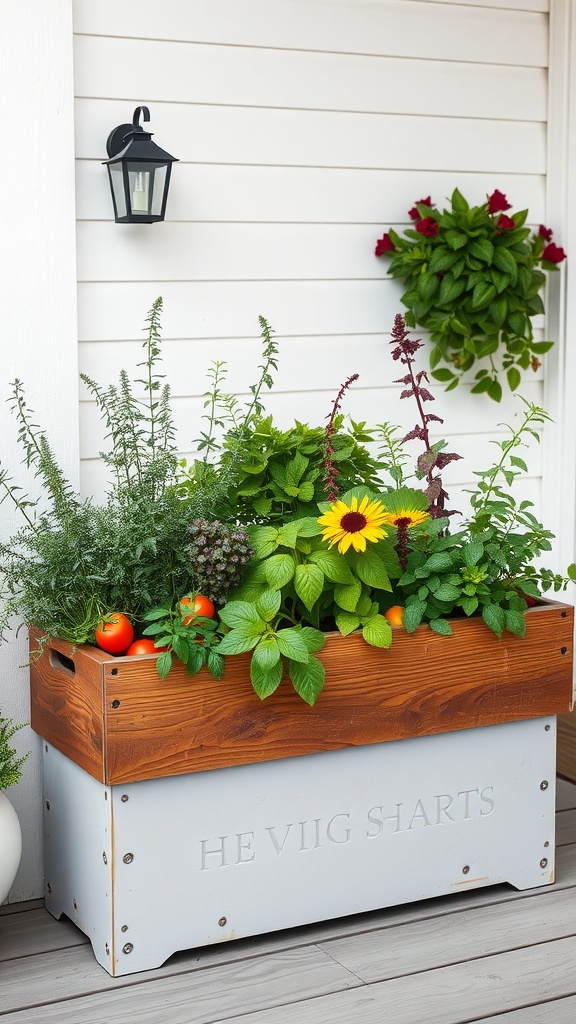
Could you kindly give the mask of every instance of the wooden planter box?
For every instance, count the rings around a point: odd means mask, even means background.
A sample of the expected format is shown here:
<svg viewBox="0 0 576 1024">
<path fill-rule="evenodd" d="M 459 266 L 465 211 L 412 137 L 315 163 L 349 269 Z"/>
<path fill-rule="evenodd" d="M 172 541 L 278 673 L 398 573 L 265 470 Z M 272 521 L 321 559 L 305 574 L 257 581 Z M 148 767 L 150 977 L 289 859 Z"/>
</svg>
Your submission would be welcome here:
<svg viewBox="0 0 576 1024">
<path fill-rule="evenodd" d="M 554 782 L 556 762 L 555 715 L 570 709 L 573 608 L 552 603 L 529 611 L 527 639 L 496 639 L 479 620 L 456 621 L 453 638 L 440 638 L 424 626 L 413 637 L 398 629 L 389 652 L 369 648 L 359 637 L 330 636 L 323 655 L 329 679 L 314 709 L 304 705 L 285 681 L 276 695 L 261 703 L 251 690 L 245 658 L 230 659 L 222 681 L 177 671 L 160 682 L 152 656 L 138 659 L 112 658 L 90 647 L 75 650 L 55 640 L 32 667 L 32 724 L 43 738 L 46 905 L 55 916 L 65 913 L 90 937 L 97 960 L 114 976 L 157 967 L 175 951 L 506 881 L 521 889 L 538 886 L 554 880 Z"/>
<path fill-rule="evenodd" d="M 326 685 L 314 708 L 306 706 L 286 679 L 275 694 L 261 702 L 250 686 L 247 655 L 227 659 L 224 676 L 218 683 L 205 670 L 191 678 L 179 664 L 163 682 L 157 675 L 154 655 L 135 658 L 114 657 L 91 646 L 73 647 L 55 639 L 31 666 L 32 728 L 103 784 L 117 784 L 452 731 L 567 712 L 571 709 L 572 681 L 573 607 L 553 602 L 527 611 L 527 636 L 522 640 L 507 634 L 500 641 L 478 618 L 453 621 L 453 637 L 441 637 L 423 625 L 413 636 L 397 628 L 389 651 L 369 647 L 360 636 L 329 635 L 321 656 L 326 668 Z"/>
</svg>

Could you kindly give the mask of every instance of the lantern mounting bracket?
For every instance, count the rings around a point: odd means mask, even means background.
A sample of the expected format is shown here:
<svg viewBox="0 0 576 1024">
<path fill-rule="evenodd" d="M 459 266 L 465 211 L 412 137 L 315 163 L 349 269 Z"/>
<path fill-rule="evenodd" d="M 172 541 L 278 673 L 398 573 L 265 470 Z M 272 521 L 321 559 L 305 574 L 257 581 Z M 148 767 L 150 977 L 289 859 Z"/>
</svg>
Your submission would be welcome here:
<svg viewBox="0 0 576 1024">
<path fill-rule="evenodd" d="M 150 138 L 152 133 L 147 133 L 140 124 L 140 115 L 145 122 L 150 122 L 150 114 L 148 106 L 139 106 L 134 110 L 133 122 L 120 125 L 111 131 L 106 143 L 108 157 L 112 158 L 124 149 L 130 139 L 136 132 L 140 133 L 143 138 L 147 137 Z"/>
</svg>

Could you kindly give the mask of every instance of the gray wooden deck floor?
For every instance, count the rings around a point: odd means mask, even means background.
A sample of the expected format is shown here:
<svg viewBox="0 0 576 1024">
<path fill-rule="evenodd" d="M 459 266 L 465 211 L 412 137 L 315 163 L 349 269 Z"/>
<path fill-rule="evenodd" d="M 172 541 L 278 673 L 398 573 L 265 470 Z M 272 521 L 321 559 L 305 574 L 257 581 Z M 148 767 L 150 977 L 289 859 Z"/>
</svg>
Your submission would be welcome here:
<svg viewBox="0 0 576 1024">
<path fill-rule="evenodd" d="M 527 893 L 500 886 L 174 955 L 159 969 L 113 980 L 95 961 L 86 937 L 67 920 L 56 921 L 41 907 L 0 914 L 0 1024 L 242 1024 L 478 1024 L 572 1024 L 576 1018 L 576 785 L 558 780 L 556 883 Z"/>
</svg>

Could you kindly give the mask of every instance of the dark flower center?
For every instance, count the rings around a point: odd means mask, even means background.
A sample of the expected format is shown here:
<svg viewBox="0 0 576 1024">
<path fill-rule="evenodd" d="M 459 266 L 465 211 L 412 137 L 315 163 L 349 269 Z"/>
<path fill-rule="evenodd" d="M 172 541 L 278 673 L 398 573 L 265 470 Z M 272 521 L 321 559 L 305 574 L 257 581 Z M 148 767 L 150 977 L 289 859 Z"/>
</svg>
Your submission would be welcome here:
<svg viewBox="0 0 576 1024">
<path fill-rule="evenodd" d="M 405 529 L 410 526 L 412 521 L 410 517 L 402 517 L 398 518 L 394 521 L 394 525 L 400 530 Z"/>
<path fill-rule="evenodd" d="M 340 527 L 348 533 L 353 533 L 361 531 L 367 524 L 366 518 L 362 513 L 355 511 L 350 511 L 343 515 L 340 521 Z"/>
</svg>

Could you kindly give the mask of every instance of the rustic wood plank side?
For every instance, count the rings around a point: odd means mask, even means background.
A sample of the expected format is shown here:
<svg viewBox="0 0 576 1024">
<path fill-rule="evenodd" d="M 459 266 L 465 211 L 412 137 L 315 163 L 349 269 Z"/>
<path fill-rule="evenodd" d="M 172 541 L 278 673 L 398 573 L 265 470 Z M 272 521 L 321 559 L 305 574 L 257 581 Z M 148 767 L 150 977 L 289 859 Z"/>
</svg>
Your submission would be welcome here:
<svg viewBox="0 0 576 1024">
<path fill-rule="evenodd" d="M 11 915 L 9 919 L 0 919 L 0 961 L 12 961 L 20 958 L 88 943 L 88 938 L 67 919 L 56 921 L 44 908 Z"/>
<path fill-rule="evenodd" d="M 575 987 L 573 967 L 576 950 L 576 938 L 569 938 L 432 971 L 427 971 L 349 991 L 261 1011 L 216 1019 L 211 1024 L 348 1024 L 356 1019 L 365 1024 L 381 1024 L 386 1021 L 402 1024 L 470 1024 L 472 1014 L 482 1019 L 511 1009 L 573 996 Z M 557 1024 L 553 1015 L 545 1024 Z"/>
<path fill-rule="evenodd" d="M 90 646 L 72 650 L 59 642 L 53 647 L 74 661 L 75 674 L 54 669 L 52 646 L 33 667 L 34 729 L 93 774 L 100 770 L 107 784 L 114 784 L 406 738 L 532 718 L 567 710 L 571 699 L 573 608 L 556 602 L 528 610 L 525 640 L 507 634 L 500 640 L 478 619 L 452 621 L 453 637 L 441 637 L 424 625 L 413 636 L 397 628 L 392 647 L 385 651 L 368 646 L 360 636 L 329 635 L 321 656 L 326 669 L 326 685 L 313 709 L 296 695 L 287 678 L 270 698 L 261 702 L 250 687 L 248 655 L 228 660 L 222 681 L 216 682 L 205 670 L 192 678 L 178 665 L 163 682 L 157 676 L 154 655 L 141 658 L 111 658 L 98 652 L 95 666 Z M 100 712 L 104 720 L 97 721 L 96 671 L 104 673 Z M 103 743 L 103 765 L 97 766 L 97 741 Z M 78 695 L 87 667 L 86 695 Z M 83 729 L 90 738 L 82 749 Z"/>
<path fill-rule="evenodd" d="M 37 654 L 39 631 L 30 629 L 31 651 L 30 679 L 31 695 L 31 727 L 99 781 L 104 781 L 105 747 L 102 676 L 101 668 L 103 652 L 87 646 L 74 647 L 57 639 L 50 639 L 39 658 Z"/>
<path fill-rule="evenodd" d="M 484 1017 L 480 1020 L 471 1021 L 467 1024 L 572 1024 L 576 1018 L 576 995 L 533 1006 L 526 1006 L 521 1009 L 502 1014 L 496 1016 Z"/>
<path fill-rule="evenodd" d="M 499 906 L 477 908 L 459 913 L 455 929 L 446 928 L 446 919 L 438 918 L 422 920 L 383 932 L 372 933 L 321 943 L 321 948 L 367 984 L 441 967 L 466 960 L 473 960 L 523 947 L 528 936 L 533 944 L 571 936 L 576 932 L 576 889 L 565 892 L 558 892 Z"/>
<path fill-rule="evenodd" d="M 195 971 L 190 975 L 187 968 L 194 955 L 190 954 L 175 968 L 161 968 L 154 972 L 113 979 L 95 962 L 88 949 L 78 948 L 35 958 L 33 973 L 28 958 L 13 962 L 0 978 L 2 995 L 0 1018 L 5 1024 L 12 1019 L 33 1024 L 78 1024 L 82 1021 L 99 1022 L 121 1021 L 127 1024 L 156 1024 L 167 1019 L 172 1024 L 189 1024 L 193 1014 L 194 1024 L 212 1021 L 215 1016 L 236 1014 L 243 1007 L 247 1012 L 268 1006 L 270 1001 L 281 1003 L 291 1001 L 295 993 L 305 999 L 361 985 L 360 981 L 318 948 L 308 946 L 267 956 L 224 965 L 202 973 Z"/>
</svg>

